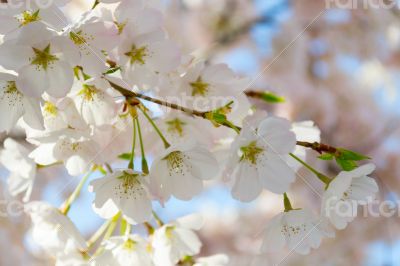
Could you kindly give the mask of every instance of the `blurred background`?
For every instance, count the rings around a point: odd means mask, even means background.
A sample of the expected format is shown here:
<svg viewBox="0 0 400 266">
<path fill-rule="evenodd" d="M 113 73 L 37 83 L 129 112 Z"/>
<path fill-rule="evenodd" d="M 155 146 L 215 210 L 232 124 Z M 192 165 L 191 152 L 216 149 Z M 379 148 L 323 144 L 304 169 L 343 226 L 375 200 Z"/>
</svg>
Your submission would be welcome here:
<svg viewBox="0 0 400 266">
<path fill-rule="evenodd" d="M 380 200 L 389 200 L 396 204 L 400 190 L 400 120 L 400 4 L 387 8 L 377 8 L 353 5 L 354 8 L 335 7 L 334 1 L 303 0 L 167 0 L 163 4 L 168 32 L 186 53 L 193 53 L 214 63 L 223 61 L 240 74 L 247 75 L 255 79 L 252 89 L 269 90 L 285 97 L 287 102 L 277 105 L 270 105 L 254 100 L 253 104 L 270 112 L 296 121 L 313 120 L 321 130 L 322 142 L 356 151 L 370 156 L 378 167 L 374 175 L 380 186 Z M 398 212 L 392 218 L 359 217 L 343 231 L 338 231 L 335 239 L 325 239 L 320 248 L 305 256 L 284 252 L 269 257 L 258 255 L 260 231 L 270 218 L 282 210 L 281 197 L 266 192 L 251 204 L 244 204 L 231 199 L 229 189 L 220 184 L 214 184 L 201 195 L 189 202 L 169 201 L 165 209 L 155 206 L 161 217 L 167 221 L 192 212 L 202 212 L 206 220 L 205 227 L 199 232 L 204 243 L 202 254 L 227 253 L 231 258 L 231 265 L 340 265 L 391 266 L 400 265 L 400 223 Z M 27 216 L 0 218 L 0 265 L 51 265 L 52 261 L 39 250 L 30 240 L 29 231 L 30 222 Z M 71 185 L 61 193 L 57 193 L 71 178 L 59 167 L 51 171 L 39 172 L 33 191 L 33 199 L 45 199 L 58 207 L 75 187 Z M 71 218 L 85 236 L 90 236 L 102 222 L 91 210 L 92 195 L 84 192 L 70 212 Z M 296 206 L 307 206 L 319 213 L 320 199 L 300 178 L 289 193 Z M 63 9 L 72 21 L 92 5 L 90 0 L 73 0 Z M 310 162 L 321 171 L 334 175 L 339 169 L 333 164 L 317 161 L 311 152 L 308 156 Z M 6 184 L 7 171 L 1 169 L 1 202 L 12 200 L 8 194 Z M 300 173 L 315 189 L 322 190 L 321 185 L 303 168 Z M 13 137 L 23 139 L 18 130 L 12 133 Z M 369 1 L 390 4 L 390 0 L 386 1 Z M 362 3 L 366 1 L 347 1 Z"/>
</svg>

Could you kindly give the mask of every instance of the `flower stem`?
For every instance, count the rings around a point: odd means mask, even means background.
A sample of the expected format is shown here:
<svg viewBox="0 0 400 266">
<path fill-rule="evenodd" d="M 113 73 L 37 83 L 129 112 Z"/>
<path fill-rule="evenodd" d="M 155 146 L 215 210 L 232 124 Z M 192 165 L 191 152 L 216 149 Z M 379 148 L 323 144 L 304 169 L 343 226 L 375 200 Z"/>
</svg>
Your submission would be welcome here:
<svg viewBox="0 0 400 266">
<path fill-rule="evenodd" d="M 289 199 L 286 192 L 285 194 L 284 192 L 284 210 L 285 212 L 289 212 L 289 211 L 293 210 L 293 208 Z"/>
<path fill-rule="evenodd" d="M 113 171 L 111 165 L 108 163 L 106 163 L 104 164 L 106 168 L 109 173 L 113 173 Z"/>
<path fill-rule="evenodd" d="M 318 177 L 321 181 L 327 185 L 331 182 L 331 179 L 323 174 L 319 172 L 311 166 L 292 153 L 288 154 L 304 166 Z"/>
<path fill-rule="evenodd" d="M 132 227 L 130 223 L 129 222 L 125 220 L 126 224 L 125 233 L 124 231 L 125 235 L 125 236 L 129 236 L 131 232 Z"/>
<path fill-rule="evenodd" d="M 104 222 L 102 226 L 95 232 L 91 238 L 87 241 L 88 249 L 90 249 L 97 241 L 103 235 L 110 225 L 112 221 L 112 219 L 107 220 L 109 221 Z"/>
<path fill-rule="evenodd" d="M 154 210 L 153 212 L 152 212 L 155 219 L 157 223 L 160 227 L 164 225 L 163 221 L 161 219 Z"/>
<path fill-rule="evenodd" d="M 133 128 L 133 134 L 132 145 L 131 154 L 128 166 L 129 169 L 134 169 L 134 159 L 135 155 L 136 137 L 136 133 L 137 129 L 136 128 L 136 122 L 135 124 L 136 118 L 132 116 Z"/>
<path fill-rule="evenodd" d="M 91 171 L 85 175 L 81 180 L 78 185 L 70 196 L 66 201 L 64 204 L 64 206 L 61 211 L 65 216 L 68 212 L 73 202 L 78 198 L 83 187 L 86 182 L 92 173 L 92 171 Z"/>
<path fill-rule="evenodd" d="M 152 235 L 153 234 L 155 230 L 154 228 L 150 223 L 146 222 L 145 221 L 144 225 L 149 235 Z"/>
<path fill-rule="evenodd" d="M 145 107 L 140 108 L 140 109 L 143 113 L 147 119 L 153 127 L 157 133 L 160 137 L 164 144 L 165 148 L 168 148 L 170 145 L 160 130 L 154 122 L 152 118 L 149 116 L 144 108 Z"/>
<path fill-rule="evenodd" d="M 108 228 L 104 236 L 104 240 L 105 240 L 109 239 L 112 235 L 117 225 L 117 223 L 121 215 L 120 211 L 119 213 L 116 214 L 111 220 L 110 226 Z"/>
<path fill-rule="evenodd" d="M 136 121 L 138 132 L 140 144 L 141 151 L 142 163 L 142 172 L 146 174 L 149 174 L 148 164 L 146 158 L 144 147 L 144 143 L 142 138 L 141 129 L 139 121 L 139 118 L 137 118 Z"/>
<path fill-rule="evenodd" d="M 108 240 L 112 235 L 113 234 L 118 223 L 118 221 L 121 215 L 121 212 L 118 212 L 114 217 L 110 219 L 107 229 L 104 235 L 103 240 Z M 94 258 L 104 251 L 104 247 L 100 246 L 93 255 L 92 258 Z"/>
</svg>

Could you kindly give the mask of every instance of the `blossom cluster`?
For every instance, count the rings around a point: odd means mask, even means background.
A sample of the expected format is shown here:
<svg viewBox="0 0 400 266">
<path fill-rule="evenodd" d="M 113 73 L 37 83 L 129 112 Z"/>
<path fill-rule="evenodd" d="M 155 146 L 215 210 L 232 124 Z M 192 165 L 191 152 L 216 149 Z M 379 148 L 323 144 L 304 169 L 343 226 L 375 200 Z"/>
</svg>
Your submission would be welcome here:
<svg viewBox="0 0 400 266">
<path fill-rule="evenodd" d="M 95 1 L 94 8 L 83 14 L 79 20 L 69 23 L 57 15 L 65 1 L 55 1 L 44 9 L 34 5 L 17 8 L 5 5 L 0 31 L 4 36 L 0 48 L 1 65 L 4 69 L 0 75 L 0 109 L 5 114 L 0 121 L 0 130 L 9 133 L 17 126 L 24 129 L 27 141 L 34 146 L 32 150 L 10 138 L 6 139 L 0 155 L 0 161 L 11 173 L 8 180 L 10 193 L 14 196 L 24 193 L 24 200 L 29 201 L 38 170 L 63 164 L 70 176 L 85 175 L 76 190 L 59 209 L 44 202 L 29 202 L 26 208 L 33 221 L 32 233 L 35 241 L 57 259 L 57 265 L 227 265 L 227 258 L 222 255 L 205 258 L 195 258 L 200 252 L 201 242 L 193 231 L 200 229 L 199 218 L 185 217 L 165 225 L 153 211 L 152 204 L 155 200 L 163 205 L 172 197 L 186 201 L 200 194 L 207 181 L 219 179 L 231 186 L 232 197 L 243 202 L 254 201 L 264 190 L 283 195 L 284 212 L 273 218 L 265 229 L 261 251 L 268 252 L 287 247 L 303 255 L 320 246 L 323 237 L 331 237 L 335 234 L 330 226 L 343 230 L 355 217 L 341 214 L 336 208 L 339 202 L 370 199 L 379 191 L 376 182 L 369 176 L 375 168 L 371 163 L 357 167 L 357 161 L 367 159 L 360 154 L 319 144 L 319 130 L 311 121 L 292 123 L 286 119 L 254 111 L 244 93 L 250 80 L 236 75 L 226 64 L 211 64 L 192 55 L 184 55 L 178 44 L 172 41 L 164 28 L 161 4 L 141 0 Z M 107 221 L 89 241 L 85 240 L 68 217 L 68 212 L 90 174 L 99 170 L 104 176 L 90 182 L 89 191 L 95 194 L 93 211 Z M 296 172 L 302 164 L 310 169 L 325 185 L 320 217 L 315 216 L 310 210 L 293 208 L 286 192 L 296 180 Z M 327 160 L 335 159 L 343 169 L 335 178 L 330 178 L 315 170 L 304 161 L 306 147 L 321 152 L 320 159 Z M 148 237 L 132 233 L 131 225 L 143 225 L 148 231 Z M 123 160 L 128 164 L 125 169 L 112 168 Z M 160 112 L 148 106 L 149 102 L 163 106 Z M 121 235 L 113 235 L 117 223 L 121 228 Z M 152 157 L 150 166 L 147 160 Z"/>
</svg>

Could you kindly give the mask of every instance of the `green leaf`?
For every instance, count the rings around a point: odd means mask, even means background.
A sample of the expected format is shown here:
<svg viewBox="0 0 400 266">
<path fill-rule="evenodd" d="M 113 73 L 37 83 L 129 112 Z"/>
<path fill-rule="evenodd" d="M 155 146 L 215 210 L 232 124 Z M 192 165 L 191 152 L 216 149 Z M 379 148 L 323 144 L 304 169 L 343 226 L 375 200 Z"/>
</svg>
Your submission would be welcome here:
<svg viewBox="0 0 400 266">
<path fill-rule="evenodd" d="M 355 161 L 349 160 L 345 160 L 340 158 L 336 158 L 336 161 L 339 166 L 344 170 L 346 171 L 350 171 L 356 168 L 357 167 L 357 163 Z"/>
<path fill-rule="evenodd" d="M 339 154 L 338 158 L 345 160 L 349 160 L 358 161 L 362 160 L 371 159 L 370 157 L 366 156 L 356 152 L 340 148 L 339 150 Z"/>
<path fill-rule="evenodd" d="M 329 153 L 326 153 L 321 155 L 317 158 L 319 159 L 324 160 L 330 160 L 334 159 L 334 155 Z"/>
<path fill-rule="evenodd" d="M 281 96 L 279 96 L 271 92 L 263 92 L 261 95 L 261 99 L 269 103 L 281 103 L 285 102 L 285 98 Z"/>
<path fill-rule="evenodd" d="M 131 153 L 122 153 L 124 154 L 120 154 L 118 157 L 119 159 L 126 160 L 130 160 L 131 156 Z"/>
</svg>

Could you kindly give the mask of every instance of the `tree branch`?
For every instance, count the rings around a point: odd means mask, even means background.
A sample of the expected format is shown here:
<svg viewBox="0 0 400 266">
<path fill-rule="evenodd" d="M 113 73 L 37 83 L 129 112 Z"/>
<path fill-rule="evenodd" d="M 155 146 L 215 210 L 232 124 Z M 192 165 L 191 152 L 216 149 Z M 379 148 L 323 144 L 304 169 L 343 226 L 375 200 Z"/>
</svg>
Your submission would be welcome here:
<svg viewBox="0 0 400 266">
<path fill-rule="evenodd" d="M 332 146 L 326 144 L 315 142 L 313 143 L 301 141 L 297 141 L 297 143 L 295 143 L 299 146 L 302 146 L 316 151 L 321 154 L 324 152 L 332 154 L 334 154 L 339 151 L 338 150 L 338 149 Z"/>
<path fill-rule="evenodd" d="M 157 104 L 159 105 L 168 107 L 177 110 L 182 111 L 190 115 L 200 117 L 204 119 L 208 119 L 206 115 L 209 112 L 203 112 L 184 107 L 176 104 L 171 103 L 145 95 L 128 90 L 108 80 L 108 81 L 113 88 L 119 92 L 131 103 L 138 104 L 137 98 L 143 99 Z M 313 143 L 301 141 L 297 141 L 297 145 L 312 149 L 320 153 L 326 152 L 334 154 L 338 151 L 337 148 L 321 143 L 315 142 Z M 235 129 L 231 125 L 225 124 L 220 124 L 223 126 Z M 237 130 L 241 131 L 241 127 L 235 126 Z"/>
</svg>

